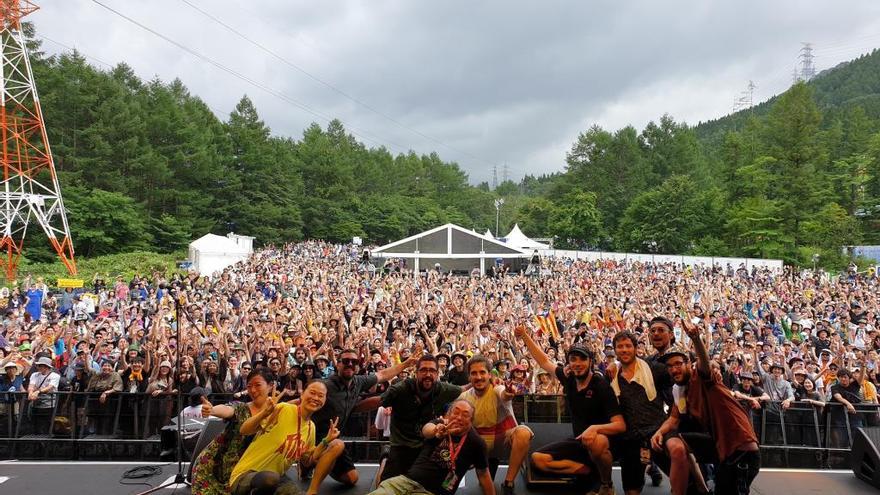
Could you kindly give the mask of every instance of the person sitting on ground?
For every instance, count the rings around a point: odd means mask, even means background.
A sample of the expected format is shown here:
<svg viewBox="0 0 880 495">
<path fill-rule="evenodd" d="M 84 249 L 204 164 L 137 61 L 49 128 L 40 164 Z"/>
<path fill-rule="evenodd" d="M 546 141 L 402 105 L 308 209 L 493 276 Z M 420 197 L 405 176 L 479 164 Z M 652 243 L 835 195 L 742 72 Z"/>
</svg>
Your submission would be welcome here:
<svg viewBox="0 0 880 495">
<path fill-rule="evenodd" d="M 425 439 L 424 446 L 408 472 L 385 480 L 369 495 L 452 495 L 469 469 L 474 467 L 483 495 L 495 495 L 495 488 L 489 472 L 486 446 L 484 441 L 472 426 L 475 409 L 467 401 L 459 399 L 451 405 L 448 412 L 441 418 L 427 423 L 421 430 Z"/>
<path fill-rule="evenodd" d="M 314 412 L 324 406 L 328 389 L 322 381 L 313 381 L 305 389 L 299 405 L 278 401 L 281 392 L 273 391 L 261 410 L 241 424 L 240 435 L 256 435 L 230 474 L 229 490 L 234 495 L 267 494 L 289 495 L 298 494 L 299 490 L 294 481 L 287 477 L 286 473 L 293 463 L 301 463 L 316 466 L 316 475 L 307 493 L 316 495 L 318 486 L 315 482 L 320 471 L 329 470 L 332 464 L 319 462 L 325 455 L 337 457 L 345 446 L 338 440 L 339 432 L 337 425 L 338 419 L 331 421 L 325 436 L 316 447 L 316 427 L 311 419 Z"/>
</svg>

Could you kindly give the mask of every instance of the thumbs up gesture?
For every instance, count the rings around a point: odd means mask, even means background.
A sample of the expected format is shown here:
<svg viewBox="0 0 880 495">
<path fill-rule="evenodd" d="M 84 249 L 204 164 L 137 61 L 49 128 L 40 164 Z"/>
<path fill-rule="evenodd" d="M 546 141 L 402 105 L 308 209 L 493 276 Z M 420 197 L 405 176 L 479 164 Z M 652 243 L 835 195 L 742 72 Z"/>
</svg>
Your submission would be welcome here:
<svg viewBox="0 0 880 495">
<path fill-rule="evenodd" d="M 213 405 L 211 403 L 205 396 L 201 396 L 201 414 L 203 418 L 208 418 L 211 414 L 213 409 Z"/>
</svg>

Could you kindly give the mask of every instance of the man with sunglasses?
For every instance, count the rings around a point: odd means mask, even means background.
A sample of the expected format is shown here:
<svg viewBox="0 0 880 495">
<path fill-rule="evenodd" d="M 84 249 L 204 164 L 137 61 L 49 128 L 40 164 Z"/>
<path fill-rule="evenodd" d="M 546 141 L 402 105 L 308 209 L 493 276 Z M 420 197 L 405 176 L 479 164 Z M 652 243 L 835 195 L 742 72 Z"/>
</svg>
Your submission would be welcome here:
<svg viewBox="0 0 880 495">
<path fill-rule="evenodd" d="M 380 481 L 396 476 L 406 474 L 409 470 L 424 446 L 424 438 L 421 432 L 424 425 L 445 413 L 447 406 L 457 398 L 462 391 L 462 387 L 439 380 L 439 367 L 436 359 L 433 355 L 427 354 L 419 358 L 416 364 L 416 376 L 396 383 L 383 393 L 381 400 L 381 406 L 392 409 L 390 425 L 391 432 L 390 443 L 390 454 L 380 474 Z"/>
<path fill-rule="evenodd" d="M 325 436 L 331 420 L 338 417 L 338 429 L 344 433 L 348 419 L 360 400 L 361 394 L 379 383 L 385 383 L 416 363 L 422 351 L 418 347 L 415 352 L 404 362 L 372 374 L 356 374 L 362 364 L 358 352 L 353 349 L 345 349 L 340 354 L 336 373 L 324 381 L 327 387 L 327 397 L 325 405 L 312 416 L 317 428 L 316 434 L 318 439 Z M 359 477 L 351 457 L 346 449 L 336 460 L 329 474 L 333 479 L 347 486 L 356 486 Z M 324 480 L 318 480 L 318 484 Z"/>
</svg>

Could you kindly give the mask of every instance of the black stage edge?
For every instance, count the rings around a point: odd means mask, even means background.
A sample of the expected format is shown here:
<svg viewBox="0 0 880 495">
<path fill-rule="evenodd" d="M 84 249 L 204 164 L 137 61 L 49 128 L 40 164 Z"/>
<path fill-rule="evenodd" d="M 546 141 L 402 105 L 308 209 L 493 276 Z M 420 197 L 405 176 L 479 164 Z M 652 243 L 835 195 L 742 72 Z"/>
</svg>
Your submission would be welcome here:
<svg viewBox="0 0 880 495">
<path fill-rule="evenodd" d="M 0 492 L 19 495 L 42 495 L 50 493 L 82 493 L 131 495 L 165 482 L 174 477 L 177 470 L 176 463 L 152 463 L 120 462 L 116 463 L 63 461 L 52 462 L 0 460 Z M 752 493 L 771 495 L 795 495 L 828 494 L 877 495 L 877 490 L 854 476 L 851 471 L 829 470 L 796 470 L 766 469 L 761 472 L 752 487 Z M 375 464 L 357 465 L 362 479 L 358 485 L 348 490 L 330 479 L 322 485 L 321 493 L 331 495 L 360 495 L 368 493 L 376 468 Z M 153 465 L 162 467 L 162 474 L 140 480 L 148 484 L 132 485 L 120 485 L 123 472 L 139 465 Z M 462 495 L 476 495 L 481 493 L 471 470 L 465 480 L 465 487 L 456 493 Z M 567 494 L 570 490 L 543 491 L 528 490 L 522 480 L 518 480 L 517 493 L 523 495 Z M 668 480 L 655 489 L 647 483 L 643 494 L 668 494 Z M 168 487 L 156 493 L 162 494 L 190 494 L 189 487 Z M 615 468 L 614 475 L 617 491 L 620 492 L 619 470 Z M 496 487 L 503 478 L 503 466 L 496 477 Z"/>
</svg>

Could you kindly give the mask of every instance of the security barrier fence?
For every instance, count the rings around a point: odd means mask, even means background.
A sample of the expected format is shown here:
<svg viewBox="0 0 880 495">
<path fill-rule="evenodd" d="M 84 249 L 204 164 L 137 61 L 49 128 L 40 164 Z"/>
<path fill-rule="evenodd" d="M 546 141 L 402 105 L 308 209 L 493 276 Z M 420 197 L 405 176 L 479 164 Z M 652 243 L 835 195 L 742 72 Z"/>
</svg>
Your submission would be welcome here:
<svg viewBox="0 0 880 495">
<path fill-rule="evenodd" d="M 103 403 L 99 394 L 78 392 L 43 393 L 37 401 L 29 401 L 26 393 L 7 393 L 0 403 L 0 459 L 105 459 L 173 460 L 176 430 L 170 426 L 180 410 L 176 397 L 126 393 L 111 394 Z M 880 405 L 872 404 L 855 405 L 856 413 L 849 412 L 843 405 L 833 402 L 818 406 L 803 402 L 794 402 L 785 410 L 779 402 L 765 402 L 760 409 L 743 408 L 749 411 L 762 448 L 765 466 L 813 468 L 845 467 L 856 427 L 880 425 Z M 376 411 L 352 414 L 341 435 L 357 459 L 376 460 L 387 439 L 375 426 Z M 570 419 L 561 396 L 525 395 L 514 399 L 514 413 L 522 423 L 569 423 Z M 216 404 L 231 401 L 232 395 L 212 394 L 211 401 Z M 542 444 L 541 438 L 535 438 L 534 444 Z"/>
</svg>

